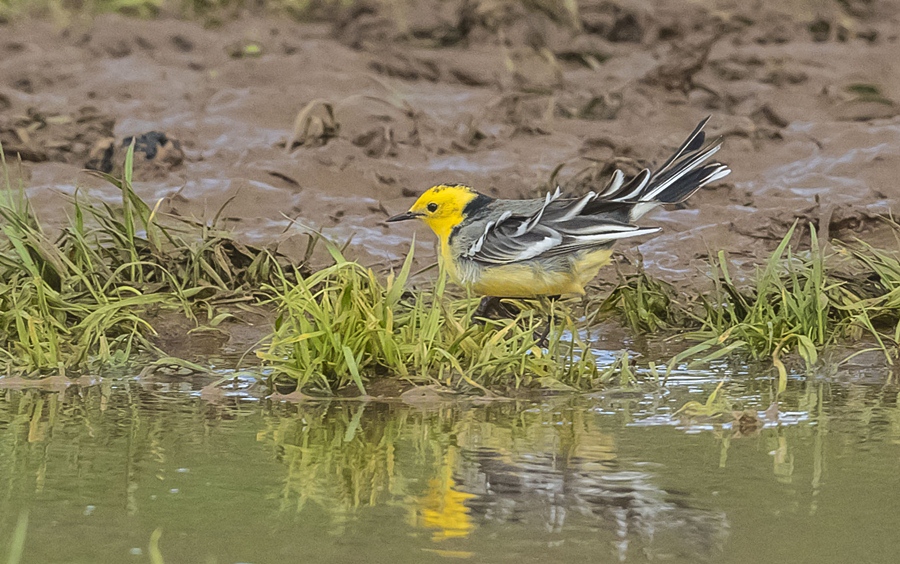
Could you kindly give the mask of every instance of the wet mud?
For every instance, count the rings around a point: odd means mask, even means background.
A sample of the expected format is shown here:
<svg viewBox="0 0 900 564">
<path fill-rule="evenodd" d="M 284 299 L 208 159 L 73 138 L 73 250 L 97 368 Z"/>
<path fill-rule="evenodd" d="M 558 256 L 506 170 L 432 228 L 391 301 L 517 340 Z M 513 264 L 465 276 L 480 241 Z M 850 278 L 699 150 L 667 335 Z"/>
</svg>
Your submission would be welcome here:
<svg viewBox="0 0 900 564">
<path fill-rule="evenodd" d="M 249 242 L 280 242 L 281 252 L 302 254 L 308 229 L 349 243 L 348 255 L 380 269 L 398 263 L 418 228 L 417 261 L 423 266 L 435 260 L 431 237 L 422 226 L 383 224 L 385 218 L 406 209 L 417 194 L 433 184 L 460 182 L 500 198 L 536 197 L 557 183 L 572 194 L 603 183 L 613 167 L 629 172 L 661 163 L 701 118 L 711 115 L 708 132 L 726 138 L 719 156 L 735 172 L 676 209 L 658 209 L 641 222 L 663 226 L 663 233 L 622 251 L 633 258 L 638 251 L 653 274 L 677 284 L 701 283 L 709 250 L 726 249 L 740 264 L 751 264 L 770 251 L 797 217 L 845 241 L 860 237 L 875 244 L 885 235 L 876 217 L 889 212 L 898 195 L 896 172 L 900 167 L 900 76 L 897 67 L 900 4 L 886 1 L 801 1 L 785 3 L 611 0 L 578 2 L 578 12 L 561 9 L 565 3 L 461 1 L 359 2 L 313 23 L 249 14 L 216 27 L 167 18 L 145 21 L 109 15 L 65 25 L 28 19 L 0 25 L 0 139 L 8 156 L 24 161 L 12 174 L 21 175 L 39 215 L 51 225 L 65 221 L 68 197 L 77 189 L 94 197 L 115 199 L 113 190 L 81 169 L 109 149 L 118 159 L 123 139 L 155 133 L 178 141 L 179 157 L 148 165 L 148 151 L 137 155 L 136 191 L 148 201 L 163 200 L 159 212 L 219 221 Z M 614 268 L 601 275 L 613 281 Z"/>
</svg>

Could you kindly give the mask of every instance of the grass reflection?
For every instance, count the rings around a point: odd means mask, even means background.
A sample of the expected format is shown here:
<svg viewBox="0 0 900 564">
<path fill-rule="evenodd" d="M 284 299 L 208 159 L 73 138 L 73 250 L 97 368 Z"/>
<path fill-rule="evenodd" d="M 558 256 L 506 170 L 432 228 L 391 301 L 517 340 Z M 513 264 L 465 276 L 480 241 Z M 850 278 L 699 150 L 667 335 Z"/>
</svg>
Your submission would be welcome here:
<svg viewBox="0 0 900 564">
<path fill-rule="evenodd" d="M 527 480 L 530 472 L 551 474 L 564 488 L 566 479 L 584 471 L 602 472 L 614 467 L 616 455 L 614 438 L 599 429 L 596 418 L 580 408 L 563 403 L 560 409 L 523 409 L 522 405 L 506 404 L 484 409 L 449 405 L 427 410 L 414 410 L 398 404 L 357 405 L 341 402 L 317 404 L 302 404 L 269 419 L 256 438 L 272 445 L 275 457 L 287 467 L 280 493 L 280 509 L 301 512 L 316 504 L 330 516 L 335 531 L 357 516 L 361 507 L 404 506 L 410 526 L 429 532 L 433 541 L 467 537 L 476 528 L 476 516 L 484 519 L 484 500 L 497 494 L 489 479 Z M 528 503 L 528 492 L 523 492 L 521 503 Z M 556 517 L 546 516 L 551 528 Z M 545 464 L 549 468 L 531 468 Z"/>
</svg>

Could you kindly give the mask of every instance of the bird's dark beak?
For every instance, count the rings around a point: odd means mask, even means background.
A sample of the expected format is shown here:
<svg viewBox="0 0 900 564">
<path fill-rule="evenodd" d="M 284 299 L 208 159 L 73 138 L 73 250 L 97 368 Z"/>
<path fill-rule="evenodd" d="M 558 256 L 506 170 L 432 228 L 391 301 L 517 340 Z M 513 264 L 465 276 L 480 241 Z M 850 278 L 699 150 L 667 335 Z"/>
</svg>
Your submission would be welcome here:
<svg viewBox="0 0 900 564">
<path fill-rule="evenodd" d="M 402 221 L 419 218 L 425 214 L 414 212 L 409 211 L 404 213 L 390 217 L 385 221 L 389 223 Z"/>
</svg>

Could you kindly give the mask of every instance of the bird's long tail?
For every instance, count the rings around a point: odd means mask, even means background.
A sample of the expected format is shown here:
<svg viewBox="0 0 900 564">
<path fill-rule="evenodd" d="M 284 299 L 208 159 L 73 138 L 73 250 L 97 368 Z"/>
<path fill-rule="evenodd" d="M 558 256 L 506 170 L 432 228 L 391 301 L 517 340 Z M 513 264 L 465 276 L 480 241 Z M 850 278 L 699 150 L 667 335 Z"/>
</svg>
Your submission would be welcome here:
<svg viewBox="0 0 900 564">
<path fill-rule="evenodd" d="M 646 168 L 625 184 L 623 172 L 617 170 L 604 190 L 598 195 L 598 199 L 634 204 L 629 214 L 629 221 L 635 221 L 659 204 L 681 203 L 702 187 L 727 176 L 731 171 L 728 166 L 717 161 L 707 162 L 721 147 L 721 138 L 705 145 L 705 135 L 703 129 L 710 117 L 702 120 L 691 134 L 673 155 L 660 167 L 654 172 Z"/>
</svg>

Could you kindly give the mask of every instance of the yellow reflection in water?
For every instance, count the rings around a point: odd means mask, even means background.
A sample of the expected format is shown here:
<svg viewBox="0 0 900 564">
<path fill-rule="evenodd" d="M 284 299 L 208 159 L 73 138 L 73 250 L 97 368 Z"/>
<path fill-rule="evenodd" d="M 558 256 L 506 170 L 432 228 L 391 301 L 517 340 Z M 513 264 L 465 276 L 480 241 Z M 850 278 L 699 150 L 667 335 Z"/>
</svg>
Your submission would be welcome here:
<svg viewBox="0 0 900 564">
<path fill-rule="evenodd" d="M 457 465 L 458 449 L 454 447 L 449 447 L 440 464 L 438 475 L 429 480 L 428 489 L 424 495 L 417 500 L 416 525 L 420 527 L 433 530 L 432 540 L 441 541 L 452 538 L 466 538 L 474 528 L 474 525 L 465 502 L 477 496 L 455 489 L 456 483 L 452 476 Z"/>
</svg>

